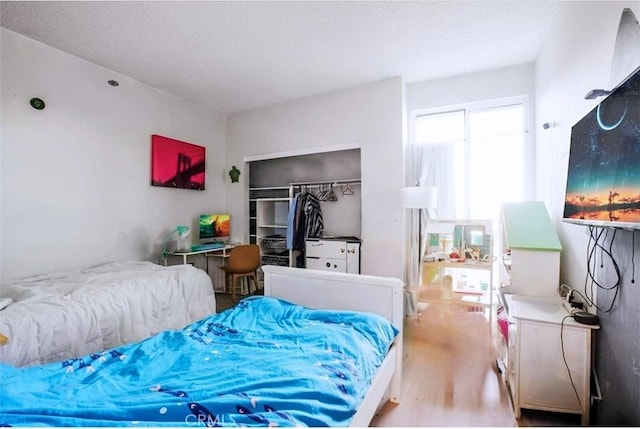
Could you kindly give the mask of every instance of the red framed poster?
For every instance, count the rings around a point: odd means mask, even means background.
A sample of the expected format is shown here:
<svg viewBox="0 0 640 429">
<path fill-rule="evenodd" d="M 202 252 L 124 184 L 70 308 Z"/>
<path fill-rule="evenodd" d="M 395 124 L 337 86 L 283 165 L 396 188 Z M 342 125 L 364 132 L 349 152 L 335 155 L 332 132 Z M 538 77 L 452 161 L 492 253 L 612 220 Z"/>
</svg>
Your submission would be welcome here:
<svg viewBox="0 0 640 429">
<path fill-rule="evenodd" d="M 203 190 L 205 189 L 205 168 L 206 148 L 204 147 L 157 135 L 151 135 L 151 186 Z"/>
</svg>

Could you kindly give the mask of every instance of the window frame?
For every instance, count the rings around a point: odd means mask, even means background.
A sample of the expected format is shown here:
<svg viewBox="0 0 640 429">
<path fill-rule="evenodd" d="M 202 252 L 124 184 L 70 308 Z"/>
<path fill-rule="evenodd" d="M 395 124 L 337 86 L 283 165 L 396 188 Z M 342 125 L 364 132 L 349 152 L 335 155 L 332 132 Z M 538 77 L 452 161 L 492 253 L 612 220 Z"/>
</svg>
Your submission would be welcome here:
<svg viewBox="0 0 640 429">
<path fill-rule="evenodd" d="M 528 95 L 519 95 L 479 101 L 448 105 L 444 106 L 411 110 L 409 114 L 408 127 L 409 144 L 420 144 L 416 137 L 416 121 L 418 117 L 460 111 L 464 111 L 464 153 L 465 171 L 469 170 L 470 139 L 469 128 L 470 112 L 474 111 L 518 105 L 522 105 L 523 109 L 524 140 L 523 155 L 523 182 L 524 186 L 523 197 L 524 201 L 535 199 L 535 187 L 536 183 L 535 172 L 536 162 L 535 139 L 532 135 L 532 125 L 534 121 Z M 466 218 L 469 218 L 470 185 L 470 178 L 466 175 L 464 187 L 464 205 L 463 212 Z"/>
</svg>

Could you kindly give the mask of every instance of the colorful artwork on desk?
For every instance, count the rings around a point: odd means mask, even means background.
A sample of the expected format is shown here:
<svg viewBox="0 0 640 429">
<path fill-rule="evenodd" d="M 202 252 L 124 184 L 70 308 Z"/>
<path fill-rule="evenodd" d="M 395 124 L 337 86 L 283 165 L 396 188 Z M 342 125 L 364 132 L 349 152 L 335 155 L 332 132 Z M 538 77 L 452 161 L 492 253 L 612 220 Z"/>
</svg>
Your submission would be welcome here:
<svg viewBox="0 0 640 429">
<path fill-rule="evenodd" d="M 151 186 L 203 190 L 205 189 L 205 170 L 206 148 L 204 147 L 157 135 L 152 135 L 151 144 Z"/>
</svg>

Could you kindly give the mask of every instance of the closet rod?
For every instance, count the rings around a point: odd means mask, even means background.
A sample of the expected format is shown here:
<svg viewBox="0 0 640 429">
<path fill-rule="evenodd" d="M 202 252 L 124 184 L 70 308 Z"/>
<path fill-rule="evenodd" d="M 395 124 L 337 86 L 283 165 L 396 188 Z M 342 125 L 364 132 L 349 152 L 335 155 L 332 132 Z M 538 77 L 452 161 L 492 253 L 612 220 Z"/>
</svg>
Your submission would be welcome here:
<svg viewBox="0 0 640 429">
<path fill-rule="evenodd" d="M 339 184 L 356 183 L 360 183 L 362 179 L 342 179 L 338 180 L 319 181 L 297 182 L 292 182 L 288 184 L 291 186 L 319 185 L 326 184 L 335 184 L 335 185 Z"/>
</svg>

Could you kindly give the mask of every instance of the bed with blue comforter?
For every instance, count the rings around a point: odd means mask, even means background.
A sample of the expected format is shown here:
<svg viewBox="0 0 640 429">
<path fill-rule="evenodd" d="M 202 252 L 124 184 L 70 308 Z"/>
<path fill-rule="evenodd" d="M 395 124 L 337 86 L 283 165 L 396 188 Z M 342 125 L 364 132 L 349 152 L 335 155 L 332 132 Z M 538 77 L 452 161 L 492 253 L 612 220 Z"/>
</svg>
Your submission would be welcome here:
<svg viewBox="0 0 640 429">
<path fill-rule="evenodd" d="M 310 309 L 269 297 L 256 296 L 244 299 L 234 307 L 191 324 L 180 330 L 165 331 L 142 341 L 118 347 L 99 353 L 40 366 L 21 368 L 0 364 L 0 426 L 253 426 L 347 426 L 362 400 L 377 369 L 381 365 L 398 331 L 387 319 L 368 313 Z"/>
</svg>

